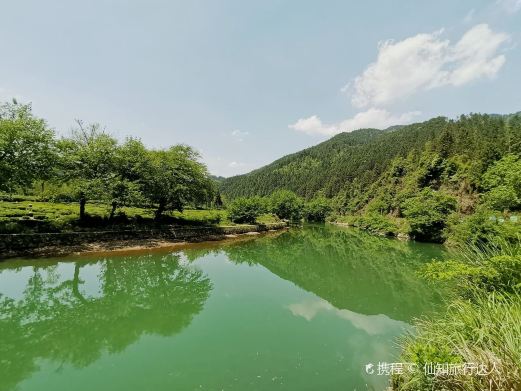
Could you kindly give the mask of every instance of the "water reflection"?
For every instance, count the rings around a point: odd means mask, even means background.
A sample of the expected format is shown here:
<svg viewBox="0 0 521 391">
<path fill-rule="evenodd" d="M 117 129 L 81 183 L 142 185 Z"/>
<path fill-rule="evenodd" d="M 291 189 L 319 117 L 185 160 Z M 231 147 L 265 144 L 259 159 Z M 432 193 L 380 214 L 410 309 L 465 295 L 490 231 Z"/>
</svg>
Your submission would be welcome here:
<svg viewBox="0 0 521 391">
<path fill-rule="evenodd" d="M 95 374 L 108 389 L 125 372 L 118 389 L 154 389 L 263 390 L 326 389 L 382 389 L 386 383 L 383 377 L 366 377 L 363 369 L 365 363 L 392 358 L 394 339 L 406 329 L 412 318 L 430 311 L 441 295 L 414 274 L 423 262 L 446 256 L 441 247 L 381 239 L 351 230 L 320 226 L 310 226 L 272 235 L 227 243 L 199 244 L 173 254 L 155 253 L 107 257 L 75 258 L 68 261 L 44 260 L 13 261 L 0 264 L 0 390 L 23 389 L 62 389 L 91 371 L 97 361 L 104 368 Z M 135 366 L 147 371 L 149 379 L 136 378 Z M 95 383 L 89 381 L 76 388 L 93 389 Z M 147 335 L 176 338 L 143 338 Z M 52 377 L 55 387 L 44 381 Z M 128 347 L 132 344 L 140 349 L 136 351 Z M 120 365 L 121 373 L 111 366 Z"/>
<path fill-rule="evenodd" d="M 237 244 L 232 243 L 226 246 L 192 249 L 185 252 L 190 259 L 196 259 L 208 253 L 223 251 L 230 260 L 239 264 L 262 265 L 273 273 L 318 296 L 337 308 L 349 310 L 360 314 L 371 315 L 383 314 L 393 319 L 409 322 L 415 317 L 433 309 L 433 304 L 440 302 L 442 292 L 429 285 L 416 274 L 422 264 L 435 258 L 440 259 L 448 256 L 442 246 L 385 239 L 370 236 L 366 233 L 332 226 L 309 226 L 302 230 L 293 230 L 274 237 L 268 237 Z"/>
<path fill-rule="evenodd" d="M 289 305 L 288 308 L 293 315 L 301 317 L 311 322 L 315 317 L 321 313 L 328 313 L 333 315 L 348 322 L 354 327 L 363 331 L 370 336 L 389 334 L 398 334 L 410 328 L 409 324 L 405 322 L 392 319 L 387 316 L 382 314 L 374 315 L 365 315 L 344 309 L 340 309 L 336 308 L 326 301 L 321 299 L 315 300 L 307 300 L 302 302 Z"/>
<path fill-rule="evenodd" d="M 36 370 L 41 359 L 83 367 L 95 361 L 104 353 L 120 352 L 145 334 L 173 335 L 189 325 L 193 317 L 202 310 L 212 288 L 211 281 L 198 270 L 180 266 L 178 255 L 169 255 L 160 257 L 143 255 L 138 257 L 69 262 L 38 261 L 31 267 L 17 266 L 25 270 L 18 280 L 12 281 L 17 274 L 10 273 L 10 285 L 25 286 L 21 295 L 0 295 L 0 389 L 7 390 Z M 27 269 L 32 271 L 27 276 Z"/>
</svg>

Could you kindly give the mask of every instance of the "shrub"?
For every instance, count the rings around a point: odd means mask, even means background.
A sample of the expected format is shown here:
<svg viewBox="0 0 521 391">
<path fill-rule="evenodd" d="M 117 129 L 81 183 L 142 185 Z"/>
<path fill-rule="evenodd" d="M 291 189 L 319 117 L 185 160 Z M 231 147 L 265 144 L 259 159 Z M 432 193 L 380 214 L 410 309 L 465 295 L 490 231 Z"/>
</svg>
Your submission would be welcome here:
<svg viewBox="0 0 521 391">
<path fill-rule="evenodd" d="M 435 191 L 429 188 L 425 188 L 417 195 L 407 199 L 402 204 L 403 213 L 410 225 L 410 234 L 415 238 L 419 240 L 441 242 L 443 241 L 443 231 L 446 226 L 448 215 L 456 209 L 456 201 L 453 197 L 438 191 Z"/>
<path fill-rule="evenodd" d="M 288 190 L 278 190 L 271 195 L 268 200 L 269 208 L 270 212 L 274 213 L 278 217 L 282 219 L 296 220 L 300 220 L 302 218 L 303 208 L 304 204 L 302 199 L 294 193 Z"/>
<path fill-rule="evenodd" d="M 521 235 L 521 222 L 516 220 L 517 216 L 508 216 L 505 218 L 502 214 L 486 209 L 480 209 L 470 216 L 461 216 L 455 213 L 449 217 L 445 233 L 449 244 L 482 244 L 502 240 L 513 243 L 517 241 Z"/>
<path fill-rule="evenodd" d="M 484 194 L 484 201 L 494 209 L 506 209 L 513 210 L 521 208 L 521 159 L 517 155 L 509 154 L 493 164 L 485 173 L 482 180 L 483 188 L 488 191 Z"/>
<path fill-rule="evenodd" d="M 324 197 L 317 197 L 305 204 L 304 210 L 304 216 L 307 221 L 314 222 L 324 222 L 330 213 L 332 209 L 329 200 Z"/>
<path fill-rule="evenodd" d="M 480 246 L 466 246 L 462 252 L 463 260 L 435 261 L 427 265 L 422 273 L 427 279 L 438 281 L 452 281 L 467 296 L 474 293 L 478 289 L 490 292 L 495 291 L 500 291 L 509 293 L 521 291 L 521 244 L 512 245 L 506 242 L 500 241 Z"/>
<path fill-rule="evenodd" d="M 228 208 L 228 212 L 230 220 L 236 223 L 248 223 L 252 224 L 255 223 L 257 217 L 264 213 L 265 213 L 265 206 L 263 201 L 260 197 L 256 197 L 246 198 L 242 197 L 236 199 L 230 204 Z"/>
</svg>

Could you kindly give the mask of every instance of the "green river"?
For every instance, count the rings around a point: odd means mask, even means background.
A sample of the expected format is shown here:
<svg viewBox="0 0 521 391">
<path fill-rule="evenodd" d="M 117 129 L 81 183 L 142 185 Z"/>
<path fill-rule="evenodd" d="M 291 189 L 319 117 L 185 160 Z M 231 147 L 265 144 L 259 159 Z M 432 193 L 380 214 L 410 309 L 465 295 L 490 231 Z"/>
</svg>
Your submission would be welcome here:
<svg viewBox="0 0 521 391">
<path fill-rule="evenodd" d="M 366 374 L 366 364 L 397 361 L 397 338 L 411 328 L 412 319 L 435 311 L 441 300 L 441 293 L 417 276 L 416 272 L 424 262 L 448 256 L 441 246 L 379 238 L 355 230 L 331 226 L 312 225 L 256 237 L 252 236 L 230 241 L 191 245 L 184 248 L 35 259 L 16 259 L 0 263 L 0 390 L 89 390 L 154 391 L 219 390 L 385 390 L 387 378 L 376 373 Z"/>
</svg>

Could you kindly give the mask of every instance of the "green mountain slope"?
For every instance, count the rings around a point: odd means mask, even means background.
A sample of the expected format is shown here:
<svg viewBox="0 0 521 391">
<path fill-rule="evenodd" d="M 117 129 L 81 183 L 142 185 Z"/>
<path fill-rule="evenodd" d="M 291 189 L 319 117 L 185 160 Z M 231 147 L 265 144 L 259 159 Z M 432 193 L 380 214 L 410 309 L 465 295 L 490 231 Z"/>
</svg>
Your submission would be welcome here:
<svg viewBox="0 0 521 391">
<path fill-rule="evenodd" d="M 406 156 L 410 151 L 419 150 L 427 143 L 439 135 L 448 122 L 445 118 L 440 117 L 421 123 L 399 127 L 393 127 L 387 130 L 363 129 L 348 133 L 341 133 L 322 143 L 299 152 L 284 157 L 266 166 L 246 174 L 228 178 L 221 183 L 221 191 L 230 198 L 255 195 L 267 195 L 280 188 L 289 189 L 308 199 L 322 189 L 328 197 L 335 195 L 345 186 L 346 182 L 358 182 L 363 186 L 369 184 L 377 178 L 395 156 Z"/>
<path fill-rule="evenodd" d="M 246 174 L 225 179 L 221 184 L 221 192 L 231 199 L 240 196 L 267 195 L 278 189 L 289 189 L 306 198 L 311 198 L 320 190 L 329 198 L 341 192 L 363 191 L 376 182 L 395 158 L 417 156 L 426 151 L 438 152 L 444 157 L 463 155 L 466 159 L 480 161 L 485 166 L 508 152 L 519 149 L 521 136 L 521 115 L 517 114 L 499 115 L 472 114 L 455 120 L 439 117 L 424 122 L 403 126 L 395 126 L 385 130 L 363 129 L 348 133 L 342 133 L 318 145 L 284 157 L 266 166 Z"/>
</svg>

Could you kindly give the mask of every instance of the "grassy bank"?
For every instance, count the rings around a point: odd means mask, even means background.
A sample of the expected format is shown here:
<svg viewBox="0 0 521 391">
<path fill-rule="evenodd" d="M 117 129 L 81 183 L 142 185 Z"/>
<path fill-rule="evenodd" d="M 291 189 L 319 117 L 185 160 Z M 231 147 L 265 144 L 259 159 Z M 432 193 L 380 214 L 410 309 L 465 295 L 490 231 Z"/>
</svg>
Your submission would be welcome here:
<svg viewBox="0 0 521 391">
<path fill-rule="evenodd" d="M 521 244 L 509 245 L 504 242 L 499 245 L 468 249 L 463 252 L 460 261 L 433 262 L 424 269 L 424 276 L 432 280 L 450 282 L 455 288 L 445 313 L 431 319 L 423 319 L 416 322 L 415 332 L 401 341 L 403 354 L 399 361 L 416 364 L 416 370 L 396 374 L 392 379 L 393 389 L 403 391 L 444 390 L 480 391 L 485 390 L 521 390 Z M 428 369 L 438 366 L 437 371 L 425 371 L 426 365 Z M 453 369 L 448 372 L 442 369 L 449 367 Z"/>
<path fill-rule="evenodd" d="M 182 212 L 175 211 L 165 214 L 159 222 L 154 221 L 154 209 L 150 208 L 128 207 L 122 207 L 113 219 L 109 218 L 110 208 L 107 204 L 93 202 L 86 205 L 86 219 L 82 222 L 79 218 L 79 211 L 77 203 L 65 203 L 43 202 L 27 199 L 23 197 L 17 197 L 15 201 L 0 201 L 0 233 L 57 232 L 63 232 L 95 228 L 125 226 L 141 226 L 163 224 L 192 225 L 207 225 L 226 226 L 237 225 L 229 220 L 227 210 L 207 209 L 186 209 Z M 257 218 L 257 222 L 262 224 L 280 221 L 277 217 L 271 214 L 263 214 Z"/>
</svg>

